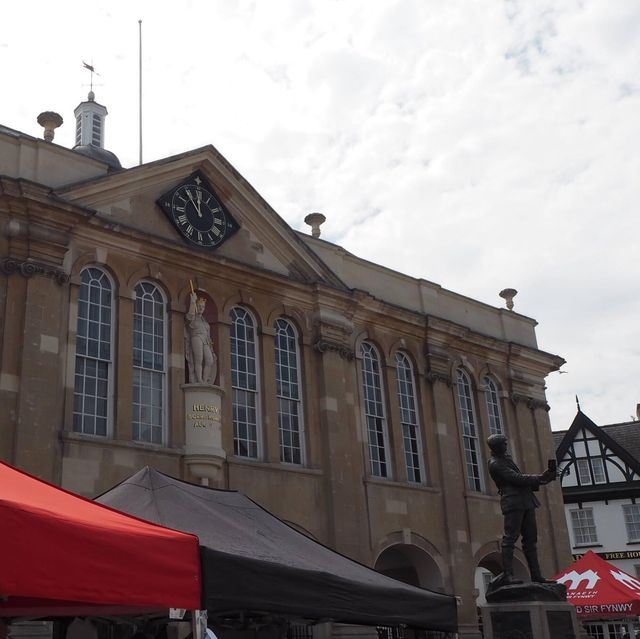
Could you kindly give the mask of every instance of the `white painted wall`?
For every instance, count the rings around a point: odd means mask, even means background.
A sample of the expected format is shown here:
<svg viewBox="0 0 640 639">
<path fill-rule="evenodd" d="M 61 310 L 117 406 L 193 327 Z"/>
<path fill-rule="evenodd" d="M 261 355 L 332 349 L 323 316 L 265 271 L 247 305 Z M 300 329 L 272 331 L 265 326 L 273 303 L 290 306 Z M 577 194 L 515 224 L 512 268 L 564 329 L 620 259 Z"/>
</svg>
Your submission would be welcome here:
<svg viewBox="0 0 640 639">
<path fill-rule="evenodd" d="M 598 546 L 576 546 L 570 512 L 578 508 L 578 504 L 565 504 L 565 512 L 572 550 L 572 554 L 581 554 L 591 550 L 597 553 L 628 551 L 638 552 L 638 557 L 633 559 L 620 559 L 608 561 L 631 575 L 636 576 L 636 565 L 640 566 L 640 543 L 629 543 L 624 518 L 622 506 L 631 503 L 631 499 L 617 500 L 590 502 L 583 503 L 583 508 L 592 508 L 594 521 L 596 528 L 598 540 Z"/>
</svg>

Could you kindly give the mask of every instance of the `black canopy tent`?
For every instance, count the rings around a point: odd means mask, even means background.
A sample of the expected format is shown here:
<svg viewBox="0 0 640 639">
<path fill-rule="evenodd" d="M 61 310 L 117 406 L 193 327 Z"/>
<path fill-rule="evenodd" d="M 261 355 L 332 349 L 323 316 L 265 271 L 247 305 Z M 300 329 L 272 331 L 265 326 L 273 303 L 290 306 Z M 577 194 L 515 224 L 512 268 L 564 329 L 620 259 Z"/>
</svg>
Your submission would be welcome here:
<svg viewBox="0 0 640 639">
<path fill-rule="evenodd" d="M 111 507 L 168 527 L 196 534 L 200 539 L 202 561 L 204 602 L 211 616 L 222 617 L 239 612 L 248 613 L 256 612 L 315 620 L 324 620 L 367 625 L 404 626 L 452 632 L 457 630 L 455 597 L 411 586 L 387 577 L 332 550 L 298 532 L 239 492 L 213 489 L 178 480 L 147 467 L 95 499 Z"/>
</svg>

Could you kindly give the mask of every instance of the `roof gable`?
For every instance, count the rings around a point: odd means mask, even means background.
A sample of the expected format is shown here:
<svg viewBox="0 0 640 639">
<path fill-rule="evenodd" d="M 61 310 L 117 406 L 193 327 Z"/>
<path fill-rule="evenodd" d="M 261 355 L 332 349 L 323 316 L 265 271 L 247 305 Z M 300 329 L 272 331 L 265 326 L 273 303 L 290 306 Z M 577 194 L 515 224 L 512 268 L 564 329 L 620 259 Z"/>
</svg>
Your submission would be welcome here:
<svg viewBox="0 0 640 639">
<path fill-rule="evenodd" d="M 112 223 L 147 233 L 184 249 L 188 245 L 156 203 L 159 197 L 197 171 L 204 175 L 220 200 L 239 224 L 240 230 L 214 251 L 190 247 L 199 258 L 208 254 L 232 259 L 250 266 L 274 272 L 299 281 L 322 282 L 340 287 L 345 287 L 338 277 L 305 243 L 296 233 L 214 147 L 208 146 L 196 150 L 111 174 L 65 186 L 54 191 L 53 196 L 59 199 L 93 209 L 97 217 Z"/>
<path fill-rule="evenodd" d="M 557 451 L 556 458 L 563 467 L 563 488 L 582 488 L 599 484 L 608 484 L 640 480 L 640 460 L 624 444 L 626 440 L 632 439 L 627 429 L 614 429 L 610 427 L 599 427 L 579 409 L 571 425 L 561 438 L 556 436 Z M 620 441 L 615 435 L 625 434 L 625 441 Z M 569 479 L 570 470 L 574 471 L 574 477 Z M 634 421 L 636 429 L 639 425 Z"/>
</svg>

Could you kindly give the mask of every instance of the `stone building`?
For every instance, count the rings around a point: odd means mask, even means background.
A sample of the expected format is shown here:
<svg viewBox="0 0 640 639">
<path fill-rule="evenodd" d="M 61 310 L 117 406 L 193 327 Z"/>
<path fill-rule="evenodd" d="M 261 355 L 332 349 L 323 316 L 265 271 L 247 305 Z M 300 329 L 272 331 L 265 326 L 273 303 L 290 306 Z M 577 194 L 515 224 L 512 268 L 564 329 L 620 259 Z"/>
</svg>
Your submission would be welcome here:
<svg viewBox="0 0 640 639">
<path fill-rule="evenodd" d="M 534 320 L 508 309 L 494 307 L 359 258 L 320 237 L 319 216 L 312 216 L 313 234 L 293 231 L 212 145 L 125 170 L 103 146 L 105 109 L 96 109 L 93 94 L 77 108 L 78 145 L 73 150 L 0 126 L 0 307 L 1 318 L 0 397 L 0 458 L 82 495 L 94 496 L 147 464 L 176 477 L 242 491 L 303 532 L 338 551 L 401 580 L 455 594 L 459 601 L 460 637 L 478 637 L 474 575 L 479 566 L 499 573 L 500 508 L 486 470 L 486 436 L 503 429 L 510 437 L 515 458 L 525 472 L 540 472 L 554 453 L 543 380 L 564 361 L 537 348 Z M 204 298 L 218 365 L 216 381 L 221 398 L 221 418 L 211 474 L 196 472 L 185 449 L 185 423 L 194 407 L 185 404 L 185 317 L 192 289 Z M 542 567 L 550 575 L 569 563 L 570 557 L 560 487 L 551 485 L 542 495 L 538 519 L 544 544 Z"/>
</svg>

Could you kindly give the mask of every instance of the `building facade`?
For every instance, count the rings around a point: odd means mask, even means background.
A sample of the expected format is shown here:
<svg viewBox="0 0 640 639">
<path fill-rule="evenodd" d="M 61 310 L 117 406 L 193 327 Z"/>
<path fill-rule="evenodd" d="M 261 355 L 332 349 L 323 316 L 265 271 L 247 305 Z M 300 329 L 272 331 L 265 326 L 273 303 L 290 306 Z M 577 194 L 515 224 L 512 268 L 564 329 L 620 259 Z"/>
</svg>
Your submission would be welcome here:
<svg viewBox="0 0 640 639">
<path fill-rule="evenodd" d="M 589 549 L 630 575 L 638 578 L 637 586 L 640 590 L 640 420 L 598 426 L 579 409 L 568 431 L 554 431 L 567 525 L 573 557 L 577 559 Z M 589 632 L 597 639 L 615 639 L 631 628 L 625 623 L 606 622 L 598 623 L 587 624 Z M 633 627 L 640 633 L 640 625 L 636 622 Z"/>
<path fill-rule="evenodd" d="M 185 319 L 192 290 L 207 302 L 205 311 L 217 360 L 216 384 L 221 393 L 220 471 L 212 485 L 242 491 L 293 526 L 341 553 L 409 583 L 455 594 L 459 602 L 460 636 L 478 638 L 474 576 L 479 566 L 498 574 L 502 523 L 499 501 L 486 470 L 486 436 L 505 431 L 523 472 L 541 472 L 554 451 L 543 380 L 564 361 L 537 348 L 535 321 L 504 308 L 496 308 L 355 257 L 336 244 L 291 229 L 236 170 L 211 146 L 125 170 L 97 143 L 72 150 L 0 126 L 0 304 L 2 339 L 0 366 L 0 457 L 24 470 L 86 496 L 95 496 L 147 464 L 176 477 L 199 482 L 185 462 L 185 420 L 193 406 L 185 406 Z M 570 560 L 560 488 L 554 484 L 541 493 L 539 520 L 542 569 L 553 574 Z"/>
</svg>

